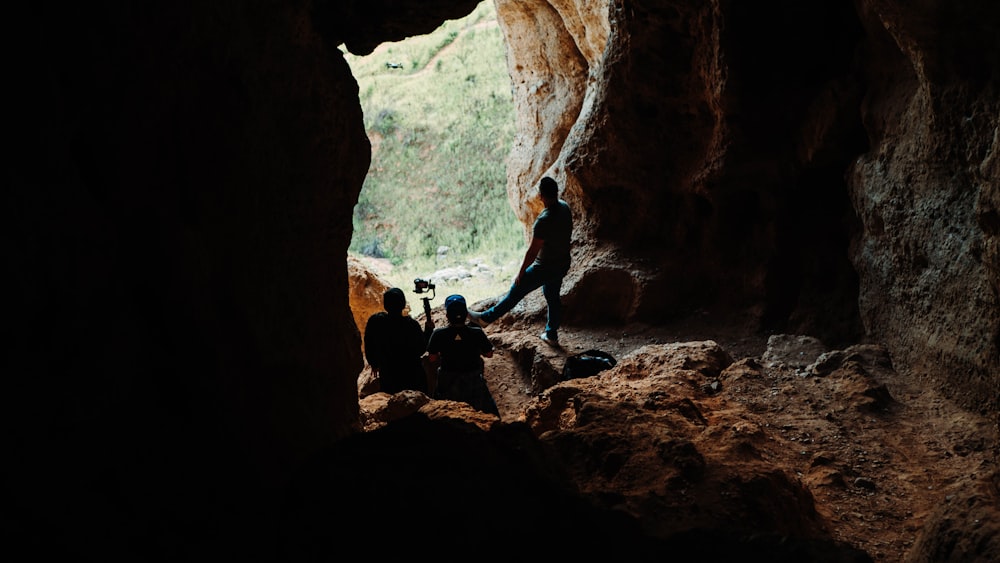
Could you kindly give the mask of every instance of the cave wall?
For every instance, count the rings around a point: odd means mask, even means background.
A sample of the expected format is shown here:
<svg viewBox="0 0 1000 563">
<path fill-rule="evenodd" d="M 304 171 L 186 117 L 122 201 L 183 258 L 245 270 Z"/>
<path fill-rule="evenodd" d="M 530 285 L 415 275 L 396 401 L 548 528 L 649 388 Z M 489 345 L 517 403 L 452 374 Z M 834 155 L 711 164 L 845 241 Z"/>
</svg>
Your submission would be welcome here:
<svg viewBox="0 0 1000 563">
<path fill-rule="evenodd" d="M 857 278 L 845 250 L 858 224 L 842 179 L 845 167 L 868 147 L 858 107 L 863 89 L 852 73 L 863 29 L 851 4 L 833 0 L 815 3 L 775 2 L 751 6 L 733 2 L 622 2 L 582 3 L 590 12 L 587 22 L 608 34 L 565 33 L 573 39 L 556 43 L 563 49 L 547 61 L 583 60 L 587 68 L 574 74 L 586 79 L 572 100 L 515 97 L 520 115 L 575 115 L 575 124 L 541 132 L 530 119 L 523 121 L 510 165 L 508 191 L 523 202 L 538 171 L 548 171 L 564 181 L 568 198 L 579 211 L 577 283 L 570 282 L 569 299 L 586 302 L 606 284 L 588 279 L 615 268 L 626 273 L 632 306 L 599 312 L 599 316 L 651 322 L 701 309 L 744 311 L 750 321 L 772 330 L 820 332 L 834 342 L 854 340 L 863 332 L 857 309 Z M 536 40 L 547 47 L 532 46 L 531 26 L 524 25 L 509 34 L 509 65 L 515 84 L 525 80 L 521 68 L 538 68 L 538 53 L 551 53 L 553 24 Z M 604 38 L 600 56 L 580 56 L 595 36 Z M 558 145 L 531 153 L 521 147 L 546 147 Z"/>
<path fill-rule="evenodd" d="M 564 286 L 570 323 L 612 319 L 657 321 L 701 310 L 767 331 L 811 334 L 832 345 L 866 339 L 887 343 L 901 365 L 973 408 L 995 410 L 1000 389 L 1000 307 L 997 272 L 997 165 L 999 9 L 986 2 L 924 2 L 912 9 L 893 2 L 775 1 L 763 3 L 639 1 L 496 3 L 509 43 L 508 60 L 521 122 L 510 164 L 508 190 L 521 217 L 533 217 L 531 190 L 543 172 L 558 177 L 578 216 L 574 269 Z M 529 12 L 564 17 L 565 24 L 524 16 Z M 599 32 L 585 34 L 577 23 L 579 18 Z M 582 80 L 577 89 L 567 83 L 573 76 Z"/>
<path fill-rule="evenodd" d="M 864 227 L 851 254 L 861 280 L 860 307 L 868 334 L 888 344 L 900 361 L 933 385 L 943 386 L 964 405 L 995 412 L 1000 395 L 1000 261 L 997 254 L 1000 177 L 997 129 L 1000 124 L 1000 42 L 997 33 L 1000 10 L 994 3 L 928 3 L 915 10 L 904 10 L 885 2 L 868 2 L 861 11 L 870 42 L 865 46 L 872 62 L 865 67 L 868 89 L 861 111 L 873 149 L 860 156 L 849 169 L 849 190 Z"/>
<path fill-rule="evenodd" d="M 566 1 L 531 1 L 499 0 L 495 2 L 499 23 L 506 39 L 508 66 L 516 109 L 516 135 L 508 161 L 508 194 L 516 214 L 523 223 L 530 225 L 541 210 L 541 203 L 534 197 L 538 179 L 547 174 L 558 176 L 557 170 L 549 170 L 559 159 L 566 140 L 584 108 L 593 68 L 600 66 L 608 35 L 607 3 L 602 1 L 586 3 Z M 571 192 L 575 192 L 575 186 L 565 186 Z"/>
<path fill-rule="evenodd" d="M 9 144 L 2 205 L 6 297 L 3 412 L 5 424 L 4 512 L 8 530 L 39 557 L 102 551 L 104 560 L 248 559 L 273 547 L 273 519 L 287 475 L 316 450 L 354 432 L 358 424 L 357 376 L 362 367 L 360 339 L 349 309 L 345 260 L 351 233 L 351 214 L 371 158 L 355 84 L 348 66 L 316 32 L 311 2 L 248 3 L 104 2 L 75 5 L 36 3 L 11 8 L 4 52 L 9 72 L 6 128 Z M 468 12 L 475 3 L 452 2 L 444 12 L 413 5 L 433 26 Z M 334 3 L 349 16 L 379 21 L 367 12 L 375 3 Z"/>
<path fill-rule="evenodd" d="M 7 295 L 3 407 L 8 436 L 4 509 L 13 535 L 42 555 L 101 551 L 111 560 L 156 552 L 159 559 L 222 558 L 267 552 L 281 485 L 304 457 L 356 430 L 360 339 L 349 308 L 346 257 L 352 213 L 370 158 L 354 81 L 336 46 L 364 55 L 385 41 L 422 33 L 472 10 L 476 1 L 329 1 L 199 5 L 167 2 L 17 5 L 8 12 L 8 156 L 2 205 Z M 532 216 L 528 184 L 545 171 L 558 176 L 579 216 L 575 267 L 565 288 L 573 320 L 660 320 L 693 308 L 742 311 L 761 326 L 847 339 L 864 332 L 889 344 L 895 357 L 934 372 L 928 383 L 951 389 L 967 405 L 997 410 L 1000 275 L 996 8 L 988 2 L 819 2 L 812 4 L 621 0 L 602 2 L 496 2 L 505 32 L 515 41 L 508 53 L 520 122 L 507 191 L 523 220 Z M 605 311 L 575 305 L 588 301 L 613 304 Z"/>
</svg>

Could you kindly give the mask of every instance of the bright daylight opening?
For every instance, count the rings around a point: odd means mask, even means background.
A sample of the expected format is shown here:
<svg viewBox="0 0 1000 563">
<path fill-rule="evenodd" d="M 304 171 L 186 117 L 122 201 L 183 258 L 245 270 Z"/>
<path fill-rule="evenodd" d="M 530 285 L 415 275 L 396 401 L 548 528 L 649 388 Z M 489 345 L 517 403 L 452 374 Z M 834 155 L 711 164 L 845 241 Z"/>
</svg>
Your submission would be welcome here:
<svg viewBox="0 0 1000 563">
<path fill-rule="evenodd" d="M 415 314 L 420 312 L 414 290 L 414 279 L 423 278 L 435 284 L 438 298 L 432 305 L 441 305 L 446 295 L 461 292 L 470 304 L 506 292 L 524 252 L 524 230 L 510 206 L 506 190 L 506 162 L 515 136 L 515 117 L 503 35 L 498 25 L 493 1 L 485 0 L 467 17 L 446 22 L 431 34 L 381 45 L 364 58 L 344 53 L 358 82 L 365 127 L 372 146 L 372 161 L 353 216 L 353 234 L 349 251 L 391 285 L 403 289 Z"/>
</svg>

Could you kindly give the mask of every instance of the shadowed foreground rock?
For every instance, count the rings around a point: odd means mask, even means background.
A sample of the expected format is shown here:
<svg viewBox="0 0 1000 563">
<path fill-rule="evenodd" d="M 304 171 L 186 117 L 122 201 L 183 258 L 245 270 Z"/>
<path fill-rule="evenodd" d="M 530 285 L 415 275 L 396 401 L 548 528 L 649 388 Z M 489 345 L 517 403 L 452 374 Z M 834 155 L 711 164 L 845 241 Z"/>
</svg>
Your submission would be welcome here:
<svg viewBox="0 0 1000 563">
<path fill-rule="evenodd" d="M 537 556 L 579 557 L 601 555 L 650 561 L 673 559 L 713 561 L 756 560 L 778 562 L 871 562 L 864 553 L 825 539 L 810 539 L 726 530 L 692 530 L 661 540 L 642 533 L 636 521 L 622 512 L 598 509 L 579 498 L 558 462 L 550 457 L 524 424 L 498 425 L 488 432 L 458 419 L 430 419 L 422 414 L 412 414 L 375 431 L 345 440 L 314 458 L 294 479 L 285 515 L 281 559 L 299 561 L 327 561 L 349 543 L 374 558 L 400 556 L 419 558 L 461 553 L 466 557 L 528 559 Z"/>
<path fill-rule="evenodd" d="M 928 563 L 940 561 L 1000 561 L 1000 473 L 994 473 L 956 494 L 948 497 L 945 503 L 933 513 L 929 522 L 924 528 L 916 545 L 907 558 L 908 563 Z"/>
</svg>

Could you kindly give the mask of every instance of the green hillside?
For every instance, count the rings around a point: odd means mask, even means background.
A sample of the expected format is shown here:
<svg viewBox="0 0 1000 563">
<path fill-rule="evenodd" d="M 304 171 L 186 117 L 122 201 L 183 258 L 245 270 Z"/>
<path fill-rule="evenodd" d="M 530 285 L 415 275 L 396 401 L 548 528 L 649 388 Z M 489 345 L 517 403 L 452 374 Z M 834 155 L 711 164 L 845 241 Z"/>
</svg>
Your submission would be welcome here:
<svg viewBox="0 0 1000 563">
<path fill-rule="evenodd" d="M 441 269 L 480 260 L 494 269 L 505 265 L 505 273 L 481 276 L 473 288 L 469 279 L 459 287 L 438 287 L 438 293 L 463 293 L 472 301 L 505 291 L 524 251 L 524 231 L 510 207 L 506 192 L 506 162 L 514 137 L 514 112 L 503 37 L 497 24 L 494 3 L 486 0 L 468 17 L 447 22 L 431 34 L 382 45 L 365 58 L 344 53 L 358 82 L 366 129 L 373 146 L 372 162 L 354 214 L 354 233 L 350 248 L 351 253 L 388 260 L 393 268 L 386 276 L 394 284 L 411 289 L 414 277 L 426 277 Z M 442 257 L 438 253 L 443 246 L 449 249 Z"/>
</svg>

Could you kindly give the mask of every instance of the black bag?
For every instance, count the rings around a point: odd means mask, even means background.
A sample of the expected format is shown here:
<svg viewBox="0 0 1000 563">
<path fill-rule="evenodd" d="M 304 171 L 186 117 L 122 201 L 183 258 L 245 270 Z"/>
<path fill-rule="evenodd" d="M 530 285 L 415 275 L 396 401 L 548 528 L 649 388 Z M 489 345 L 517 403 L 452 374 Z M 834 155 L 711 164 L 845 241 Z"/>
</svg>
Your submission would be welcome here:
<svg viewBox="0 0 1000 563">
<path fill-rule="evenodd" d="M 587 377 L 593 376 L 600 372 L 612 368 L 618 363 L 611 355 L 606 352 L 594 349 L 590 349 L 567 358 L 563 370 L 563 380 Z"/>
</svg>

